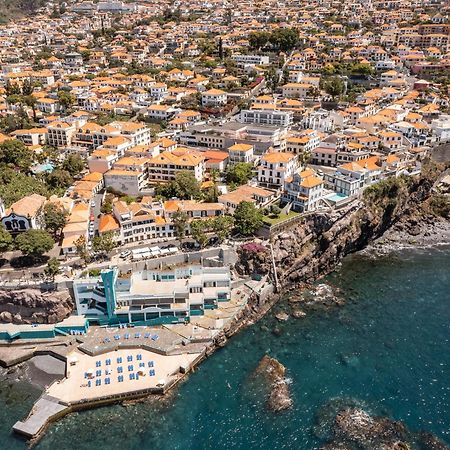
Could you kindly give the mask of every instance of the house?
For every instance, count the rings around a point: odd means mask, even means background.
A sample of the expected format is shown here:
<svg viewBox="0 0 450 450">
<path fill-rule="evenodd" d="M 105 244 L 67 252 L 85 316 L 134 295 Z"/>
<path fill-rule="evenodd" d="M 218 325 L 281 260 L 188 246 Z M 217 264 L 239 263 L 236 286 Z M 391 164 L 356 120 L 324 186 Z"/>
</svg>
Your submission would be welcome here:
<svg viewBox="0 0 450 450">
<path fill-rule="evenodd" d="M 281 203 L 290 204 L 292 210 L 300 212 L 307 212 L 316 210 L 320 204 L 323 197 L 323 191 L 324 181 L 311 169 L 297 171 L 290 177 L 285 180 L 284 190 L 281 199 Z"/>
<path fill-rule="evenodd" d="M 293 113 L 290 111 L 282 111 L 274 109 L 252 109 L 250 110 L 244 109 L 240 112 L 238 120 L 242 123 L 252 123 L 274 125 L 286 127 L 292 125 L 293 121 Z"/>
<path fill-rule="evenodd" d="M 169 182 L 175 180 L 176 175 L 182 171 L 191 171 L 198 181 L 202 181 L 205 170 L 205 159 L 202 153 L 182 147 L 172 151 L 165 151 L 158 155 L 149 159 L 147 163 L 148 171 L 148 178 L 150 183 Z"/>
<path fill-rule="evenodd" d="M 26 231 L 30 229 L 38 229 L 42 228 L 44 224 L 43 219 L 43 214 L 44 206 L 47 200 L 44 196 L 35 193 L 25 197 L 13 203 L 10 207 L 3 211 L 3 207 L 0 209 L 3 213 L 1 218 L 1 222 L 4 228 L 11 233 L 15 234 Z"/>
<path fill-rule="evenodd" d="M 264 187 L 278 189 L 284 186 L 286 179 L 291 177 L 298 167 L 298 158 L 294 153 L 280 152 L 271 152 L 273 153 L 268 153 L 262 156 L 258 168 L 258 184 Z"/>
<path fill-rule="evenodd" d="M 103 174 L 112 168 L 115 161 L 119 158 L 119 154 L 115 151 L 104 149 L 96 149 L 88 158 L 88 166 L 90 172 L 97 172 Z"/>
<path fill-rule="evenodd" d="M 275 197 L 275 192 L 273 191 L 254 186 L 246 185 L 242 185 L 233 191 L 220 195 L 218 199 L 219 203 L 222 203 L 226 208 L 228 213 L 233 214 L 240 202 L 251 202 L 258 208 L 262 208 L 271 202 Z"/>
<path fill-rule="evenodd" d="M 220 151 L 208 150 L 202 153 L 205 158 L 205 162 L 206 170 L 216 169 L 220 172 L 224 172 L 227 166 L 229 159 L 229 153 Z"/>
<path fill-rule="evenodd" d="M 307 83 L 288 83 L 282 86 L 282 96 L 288 98 L 296 98 L 303 99 L 308 97 L 310 92 L 314 87 L 314 85 Z"/>
<path fill-rule="evenodd" d="M 10 134 L 28 146 L 36 146 L 45 144 L 47 139 L 47 128 L 32 128 L 30 129 L 17 130 Z"/>
<path fill-rule="evenodd" d="M 54 147 L 66 147 L 71 145 L 73 136 L 74 136 L 76 128 L 73 124 L 69 124 L 65 122 L 60 121 L 56 121 L 51 123 L 47 127 L 47 144 Z"/>
<path fill-rule="evenodd" d="M 147 182 L 146 172 L 137 170 L 115 169 L 111 169 L 104 173 L 105 186 L 113 189 L 118 192 L 133 196 L 139 195 Z"/>
<path fill-rule="evenodd" d="M 226 105 L 227 101 L 227 93 L 219 89 L 210 89 L 206 91 L 201 93 L 201 100 L 202 106 L 213 107 L 217 108 Z"/>
<path fill-rule="evenodd" d="M 254 155 L 253 154 L 254 150 L 254 146 L 250 144 L 235 144 L 229 147 L 228 146 L 229 160 L 229 165 L 235 165 L 241 163 L 252 163 Z"/>
<path fill-rule="evenodd" d="M 286 140 L 286 151 L 298 155 L 309 154 L 320 145 L 320 136 L 318 132 L 314 130 L 307 130 L 299 136 L 288 136 Z"/>
<path fill-rule="evenodd" d="M 85 242 L 88 243 L 88 233 L 90 217 L 90 209 L 88 204 L 84 202 L 78 202 L 72 209 L 65 225 L 62 231 L 63 239 L 61 246 L 61 250 L 64 255 L 76 254 L 77 250 L 77 240 L 84 238 Z"/>
<path fill-rule="evenodd" d="M 360 194 L 364 188 L 376 182 L 380 179 L 383 168 L 378 165 L 379 158 L 376 156 L 353 162 L 351 162 L 338 166 L 336 172 L 332 173 L 325 173 L 325 185 L 339 194 L 342 194 L 348 197 L 354 196 Z"/>
</svg>

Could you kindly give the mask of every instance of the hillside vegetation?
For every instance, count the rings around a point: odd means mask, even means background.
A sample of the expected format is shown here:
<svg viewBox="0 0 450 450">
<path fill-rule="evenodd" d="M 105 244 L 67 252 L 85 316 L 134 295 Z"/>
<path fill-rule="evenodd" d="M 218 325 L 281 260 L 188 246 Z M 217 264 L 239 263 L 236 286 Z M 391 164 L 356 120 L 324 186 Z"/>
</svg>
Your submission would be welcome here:
<svg viewBox="0 0 450 450">
<path fill-rule="evenodd" d="M 4 23 L 12 19 L 19 18 L 26 15 L 33 14 L 36 10 L 40 8 L 46 4 L 46 0 L 0 0 L 0 23 Z"/>
</svg>

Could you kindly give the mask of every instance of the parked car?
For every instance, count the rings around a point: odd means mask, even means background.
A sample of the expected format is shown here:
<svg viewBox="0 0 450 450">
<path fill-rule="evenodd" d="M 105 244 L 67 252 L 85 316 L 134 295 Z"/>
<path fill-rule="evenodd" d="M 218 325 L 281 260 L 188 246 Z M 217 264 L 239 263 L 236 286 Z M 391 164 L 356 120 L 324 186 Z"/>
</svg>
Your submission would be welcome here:
<svg viewBox="0 0 450 450">
<path fill-rule="evenodd" d="M 121 252 L 119 256 L 120 256 L 120 258 L 124 259 L 131 255 L 132 252 L 130 250 L 126 250 L 126 251 Z"/>
</svg>

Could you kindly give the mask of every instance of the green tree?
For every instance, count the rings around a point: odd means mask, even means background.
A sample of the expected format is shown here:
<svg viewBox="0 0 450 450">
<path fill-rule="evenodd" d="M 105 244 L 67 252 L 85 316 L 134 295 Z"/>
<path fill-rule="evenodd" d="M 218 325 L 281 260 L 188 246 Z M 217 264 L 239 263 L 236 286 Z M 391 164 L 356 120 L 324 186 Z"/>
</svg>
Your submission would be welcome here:
<svg viewBox="0 0 450 450">
<path fill-rule="evenodd" d="M 68 214 L 61 205 L 53 203 L 49 203 L 44 206 L 44 217 L 45 229 L 50 232 L 54 235 L 59 235 L 62 230 L 67 222 L 67 218 Z"/>
<path fill-rule="evenodd" d="M 11 235 L 3 226 L 4 225 L 0 225 L 0 252 L 4 252 L 12 249 L 14 241 Z"/>
<path fill-rule="evenodd" d="M 209 226 L 208 221 L 200 220 L 195 220 L 190 223 L 190 230 L 192 238 L 196 240 L 202 249 L 203 248 L 205 247 L 208 241 L 208 236 L 206 232 L 208 227 Z"/>
<path fill-rule="evenodd" d="M 263 224 L 263 215 L 260 209 L 256 208 L 256 206 L 251 202 L 244 202 L 239 203 L 236 209 L 234 214 L 235 226 L 236 231 L 245 236 L 249 236 L 254 234 Z"/>
<path fill-rule="evenodd" d="M 65 90 L 59 90 L 57 94 L 58 100 L 59 103 L 64 110 L 70 109 L 75 102 L 75 97 L 69 92 Z"/>
<path fill-rule="evenodd" d="M 90 259 L 90 254 L 88 249 L 87 246 L 86 238 L 84 236 L 80 236 L 75 242 L 76 251 L 79 257 L 83 260 L 85 264 L 89 263 Z"/>
<path fill-rule="evenodd" d="M 0 162 L 16 168 L 22 171 L 28 171 L 33 163 L 33 154 L 30 149 L 25 146 L 22 142 L 18 140 L 12 139 L 13 140 L 8 140 L 0 144 Z"/>
<path fill-rule="evenodd" d="M 78 155 L 69 155 L 64 161 L 62 165 L 62 169 L 67 171 L 72 176 L 78 175 L 84 169 L 85 165 L 85 164 L 82 158 Z"/>
<path fill-rule="evenodd" d="M 2 198 L 6 206 L 9 206 L 16 201 L 24 197 L 33 193 L 37 193 L 44 196 L 48 195 L 47 186 L 38 178 L 32 177 L 6 167 L 0 169 L 0 198 Z"/>
<path fill-rule="evenodd" d="M 54 257 L 53 257 L 51 258 L 50 258 L 45 269 L 44 268 L 44 273 L 53 280 L 54 280 L 55 276 L 59 273 L 60 269 L 60 263 L 58 259 Z"/>
<path fill-rule="evenodd" d="M 188 215 L 183 211 L 179 210 L 174 213 L 172 217 L 172 221 L 174 225 L 175 231 L 177 236 L 180 241 L 181 242 L 184 238 L 186 234 L 186 227 L 188 223 Z"/>
<path fill-rule="evenodd" d="M 48 186 L 53 190 L 62 191 L 68 188 L 72 184 L 73 180 L 72 175 L 66 170 L 60 169 L 56 169 L 50 173 L 46 175 L 46 181 Z"/>
<path fill-rule="evenodd" d="M 32 108 L 33 117 L 33 121 L 36 122 L 37 121 L 36 106 L 37 100 L 34 96 L 30 95 L 28 95 L 23 97 L 23 100 L 26 105 Z"/>
<path fill-rule="evenodd" d="M 51 236 L 48 232 L 44 230 L 35 229 L 31 229 L 22 233 L 17 236 L 15 242 L 16 246 L 24 255 L 28 255 L 36 257 L 39 257 L 53 248 L 55 242 Z"/>
<path fill-rule="evenodd" d="M 192 198 L 199 199 L 201 198 L 201 193 L 200 184 L 195 177 L 193 172 L 188 170 L 178 172 L 173 183 L 174 183 L 174 190 L 178 198 L 183 199 L 188 199 Z"/>
<path fill-rule="evenodd" d="M 334 102 L 336 98 L 336 97 L 340 97 L 344 92 L 345 86 L 343 81 L 340 77 L 336 76 L 332 77 L 324 82 L 324 89 L 332 98 Z"/>
<path fill-rule="evenodd" d="M 281 211 L 281 210 L 278 205 L 274 204 L 270 206 L 270 213 L 275 216 L 278 217 L 280 215 Z"/>
<path fill-rule="evenodd" d="M 239 163 L 228 167 L 225 174 L 225 177 L 228 184 L 235 184 L 239 185 L 246 184 L 252 177 L 252 170 L 253 166 L 249 163 Z"/>
<path fill-rule="evenodd" d="M 93 238 L 92 245 L 93 252 L 104 253 L 108 254 L 116 247 L 116 243 L 114 238 L 114 234 L 111 232 L 107 232 Z"/>
<path fill-rule="evenodd" d="M 250 47 L 255 50 L 259 50 L 267 45 L 271 36 L 272 35 L 268 32 L 253 32 L 249 35 L 248 39 Z"/>
<path fill-rule="evenodd" d="M 230 236 L 234 225 L 234 218 L 231 216 L 224 215 L 213 218 L 212 227 L 214 232 L 218 238 L 220 242 L 223 242 L 226 238 Z"/>
</svg>

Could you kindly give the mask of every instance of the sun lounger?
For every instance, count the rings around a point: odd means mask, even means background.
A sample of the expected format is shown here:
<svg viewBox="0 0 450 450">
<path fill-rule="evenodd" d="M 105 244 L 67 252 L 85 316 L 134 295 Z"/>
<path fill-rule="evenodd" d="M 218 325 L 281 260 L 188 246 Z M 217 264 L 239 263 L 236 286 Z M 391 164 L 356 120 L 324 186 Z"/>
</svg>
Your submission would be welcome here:
<svg viewBox="0 0 450 450">
<path fill-rule="evenodd" d="M 149 372 L 150 377 L 151 376 L 155 376 L 155 370 L 151 369 Z"/>
<path fill-rule="evenodd" d="M 118 374 L 119 373 L 122 373 L 123 371 L 123 367 L 121 366 L 120 365 L 117 369 Z"/>
</svg>

